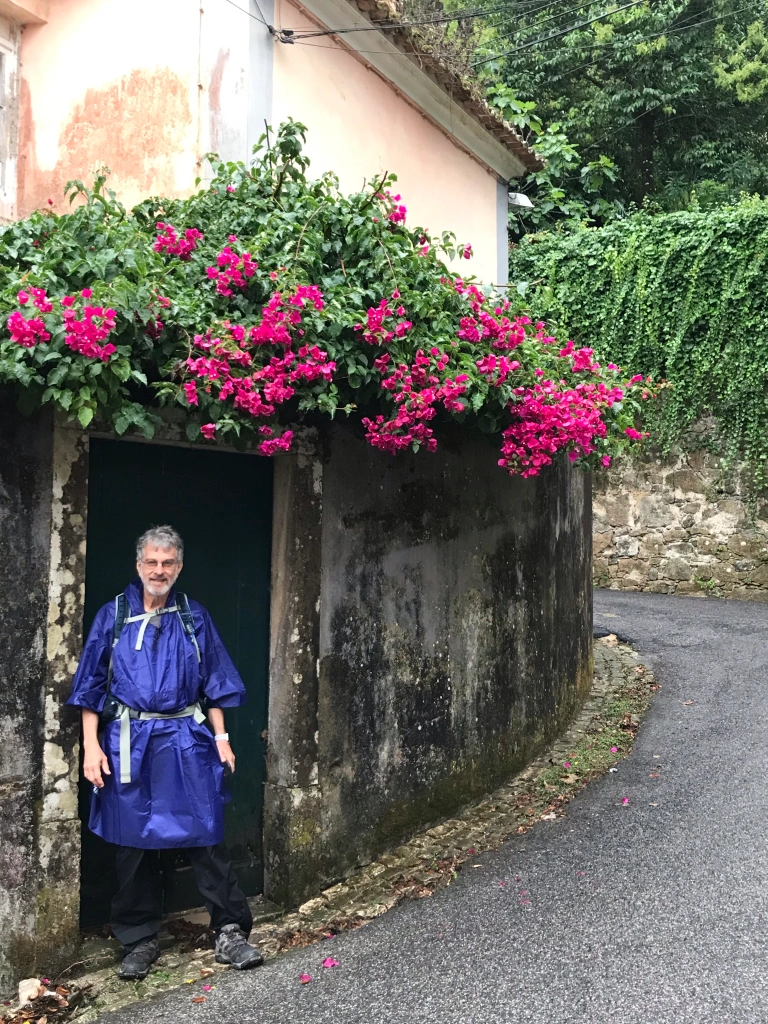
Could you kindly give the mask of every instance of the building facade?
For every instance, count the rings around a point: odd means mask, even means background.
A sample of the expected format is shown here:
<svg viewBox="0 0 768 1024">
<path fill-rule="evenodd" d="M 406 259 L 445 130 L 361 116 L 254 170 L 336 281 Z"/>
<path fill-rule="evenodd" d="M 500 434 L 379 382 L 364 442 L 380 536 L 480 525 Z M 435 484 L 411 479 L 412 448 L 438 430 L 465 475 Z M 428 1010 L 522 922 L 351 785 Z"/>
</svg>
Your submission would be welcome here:
<svg viewBox="0 0 768 1024">
<path fill-rule="evenodd" d="M 210 0 L 195 6 L 183 0 L 134 0 L 130 5 L 108 0 L 0 0 L 0 85 L 4 86 L 0 216 L 13 220 L 52 202 L 54 209 L 66 210 L 63 192 L 69 179 L 85 180 L 102 166 L 110 167 L 110 185 L 128 207 L 149 195 L 189 195 L 208 170 L 204 154 L 213 151 L 228 160 L 245 160 L 267 124 L 275 126 L 290 116 L 307 125 L 311 173 L 337 172 L 342 189 L 351 191 L 385 171 L 395 172 L 411 223 L 433 231 L 452 230 L 461 243 L 472 243 L 476 258 L 470 269 L 484 282 L 506 283 L 508 183 L 540 164 L 530 149 L 455 77 L 416 49 L 407 32 L 376 29 L 393 16 L 383 0 L 306 0 Z M 305 35 L 343 28 L 339 35 Z"/>
</svg>

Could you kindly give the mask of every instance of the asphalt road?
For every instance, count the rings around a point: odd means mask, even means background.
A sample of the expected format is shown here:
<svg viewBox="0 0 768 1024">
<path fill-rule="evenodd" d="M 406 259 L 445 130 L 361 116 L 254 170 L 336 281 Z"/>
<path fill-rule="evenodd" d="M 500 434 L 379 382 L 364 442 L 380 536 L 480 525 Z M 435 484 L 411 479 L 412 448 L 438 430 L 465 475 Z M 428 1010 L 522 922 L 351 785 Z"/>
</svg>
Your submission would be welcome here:
<svg viewBox="0 0 768 1024">
<path fill-rule="evenodd" d="M 509 1024 L 748 1024 L 768 1021 L 768 941 L 766 934 L 768 859 L 768 753 L 764 729 L 768 667 L 768 608 L 757 604 L 598 591 L 594 622 L 629 639 L 663 684 L 639 734 L 632 757 L 569 804 L 566 816 L 509 841 L 500 851 L 479 856 L 448 889 L 431 898 L 401 906 L 358 931 L 283 956 L 254 972 L 221 976 L 205 1004 L 191 1005 L 189 988 L 114 1015 L 134 1024 L 196 1020 L 204 1024 Z M 320 960 L 332 954 L 341 966 L 323 971 Z M 302 971 L 312 974 L 312 982 L 302 987 L 297 980 Z"/>
</svg>

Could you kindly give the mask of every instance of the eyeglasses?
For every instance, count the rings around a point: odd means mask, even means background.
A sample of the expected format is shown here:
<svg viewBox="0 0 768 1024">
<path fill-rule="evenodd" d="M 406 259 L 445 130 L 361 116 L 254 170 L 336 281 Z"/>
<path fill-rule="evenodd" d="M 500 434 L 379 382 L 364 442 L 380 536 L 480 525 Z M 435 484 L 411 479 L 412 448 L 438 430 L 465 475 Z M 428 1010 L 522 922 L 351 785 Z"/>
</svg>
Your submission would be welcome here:
<svg viewBox="0 0 768 1024">
<path fill-rule="evenodd" d="M 178 563 L 178 559 L 170 559 L 159 562 L 154 559 L 142 559 L 142 564 L 151 570 L 155 570 L 159 566 L 166 571 L 172 570 Z"/>
</svg>

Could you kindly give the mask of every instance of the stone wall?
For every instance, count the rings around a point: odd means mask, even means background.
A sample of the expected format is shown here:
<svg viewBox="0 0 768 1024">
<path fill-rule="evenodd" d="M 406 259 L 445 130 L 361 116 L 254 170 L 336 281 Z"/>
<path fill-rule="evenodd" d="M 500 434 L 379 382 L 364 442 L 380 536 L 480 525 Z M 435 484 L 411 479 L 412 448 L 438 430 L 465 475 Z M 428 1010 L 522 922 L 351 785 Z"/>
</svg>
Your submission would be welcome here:
<svg viewBox="0 0 768 1024">
<path fill-rule="evenodd" d="M 768 500 L 758 499 L 755 520 L 750 516 L 744 476 L 739 470 L 724 470 L 721 460 L 703 449 L 666 458 L 650 456 L 617 462 L 609 472 L 596 475 L 593 502 L 594 583 L 599 587 L 698 596 L 732 597 L 768 602 Z"/>
<path fill-rule="evenodd" d="M 494 443 L 444 431 L 436 454 L 403 452 L 394 458 L 372 449 L 360 436 L 340 427 L 329 434 L 323 472 L 323 511 L 318 713 L 318 778 L 322 795 L 320 864 L 329 878 L 399 842 L 416 828 L 437 820 L 494 788 L 528 763 L 568 722 L 591 685 L 590 478 L 566 465 L 530 481 L 514 480 L 498 468 Z"/>
</svg>

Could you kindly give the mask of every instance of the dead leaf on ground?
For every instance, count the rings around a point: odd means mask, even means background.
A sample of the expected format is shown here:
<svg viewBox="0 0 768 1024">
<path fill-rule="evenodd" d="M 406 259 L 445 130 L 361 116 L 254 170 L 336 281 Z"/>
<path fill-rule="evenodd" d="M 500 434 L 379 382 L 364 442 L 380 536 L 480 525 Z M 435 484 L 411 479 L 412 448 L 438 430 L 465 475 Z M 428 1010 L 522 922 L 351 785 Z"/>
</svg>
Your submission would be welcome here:
<svg viewBox="0 0 768 1024">
<path fill-rule="evenodd" d="M 566 785 L 571 785 L 578 781 L 579 777 L 577 774 L 571 773 L 563 776 L 562 780 Z"/>
<path fill-rule="evenodd" d="M 690 706 L 696 703 L 695 702 L 694 700 L 689 700 L 685 702 L 683 702 L 683 706 Z"/>
<path fill-rule="evenodd" d="M 192 998 L 191 1002 L 197 1004 L 205 1002 L 207 997 L 205 996 L 198 996 Z"/>
</svg>

